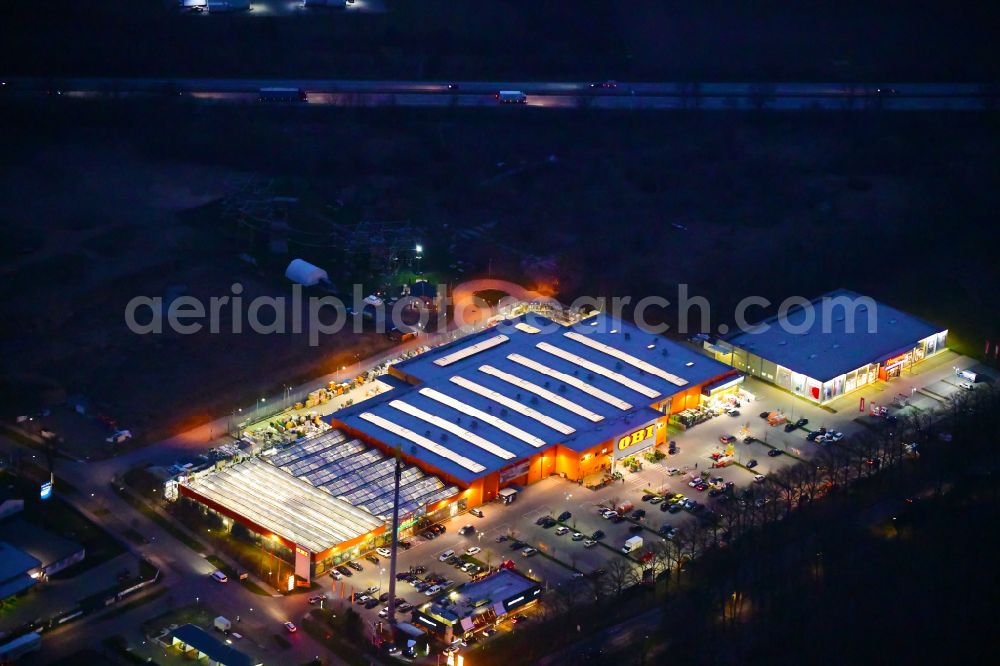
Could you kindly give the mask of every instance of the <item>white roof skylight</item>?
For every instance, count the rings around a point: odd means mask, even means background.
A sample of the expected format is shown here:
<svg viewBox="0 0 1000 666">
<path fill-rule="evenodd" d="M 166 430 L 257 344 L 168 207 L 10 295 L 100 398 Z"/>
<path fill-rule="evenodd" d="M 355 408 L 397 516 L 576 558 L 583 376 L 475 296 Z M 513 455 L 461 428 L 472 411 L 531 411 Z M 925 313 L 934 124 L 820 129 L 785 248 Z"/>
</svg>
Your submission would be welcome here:
<svg viewBox="0 0 1000 666">
<path fill-rule="evenodd" d="M 666 371 L 654 365 L 620 350 L 578 333 L 570 331 L 564 333 L 564 336 L 631 365 L 653 375 L 660 377 L 677 386 L 684 386 L 688 384 L 687 380 Z"/>
<path fill-rule="evenodd" d="M 508 341 L 510 339 L 505 335 L 501 334 L 470 345 L 434 360 L 434 364 L 442 368 L 486 350 L 490 349 Z"/>
<path fill-rule="evenodd" d="M 480 371 L 498 378 L 521 389 L 539 396 L 552 403 L 589 420 L 593 422 L 600 422 L 604 417 L 576 403 L 518 376 L 505 372 L 489 365 L 479 366 Z"/>
<path fill-rule="evenodd" d="M 631 409 L 632 405 L 574 376 L 558 371 L 543 364 L 518 354 L 509 354 L 507 359 L 536 371 L 549 377 L 578 389 L 624 411 Z"/>
<path fill-rule="evenodd" d="M 459 376 L 450 377 L 451 382 L 482 397 L 486 398 L 522 415 L 533 419 L 565 435 L 569 435 L 575 432 L 575 428 L 504 395 L 466 378 Z"/>
<path fill-rule="evenodd" d="M 601 375 L 650 398 L 655 398 L 661 395 L 659 391 L 631 379 L 619 373 L 560 348 L 545 342 L 541 342 L 536 346 L 540 349 L 596 374 Z"/>
<path fill-rule="evenodd" d="M 542 447 L 546 444 L 544 440 L 508 423 L 499 417 L 466 404 L 432 388 L 422 388 L 418 392 L 429 398 L 499 429 L 508 434 L 536 448 Z"/>
<path fill-rule="evenodd" d="M 362 412 L 359 417 L 417 445 L 436 455 L 449 460 L 474 473 L 484 472 L 486 468 L 482 465 L 402 426 L 380 416 L 367 412 Z"/>
<path fill-rule="evenodd" d="M 514 458 L 515 454 L 472 432 L 439 416 L 431 414 L 400 400 L 392 400 L 388 404 L 394 408 L 449 432 L 474 445 L 500 458 L 507 460 Z"/>
</svg>

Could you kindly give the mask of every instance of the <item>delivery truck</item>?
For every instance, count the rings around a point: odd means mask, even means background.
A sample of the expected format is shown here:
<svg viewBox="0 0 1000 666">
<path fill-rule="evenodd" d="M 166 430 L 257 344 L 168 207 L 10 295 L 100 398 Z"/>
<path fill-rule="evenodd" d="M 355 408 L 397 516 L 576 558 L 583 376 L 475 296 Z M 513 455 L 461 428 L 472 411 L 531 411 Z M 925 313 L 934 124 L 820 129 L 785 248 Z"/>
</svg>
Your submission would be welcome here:
<svg viewBox="0 0 1000 666">
<path fill-rule="evenodd" d="M 643 545 L 643 538 L 640 536 L 633 536 L 625 541 L 625 545 L 621 549 L 622 553 L 628 554 L 640 549 Z"/>
</svg>

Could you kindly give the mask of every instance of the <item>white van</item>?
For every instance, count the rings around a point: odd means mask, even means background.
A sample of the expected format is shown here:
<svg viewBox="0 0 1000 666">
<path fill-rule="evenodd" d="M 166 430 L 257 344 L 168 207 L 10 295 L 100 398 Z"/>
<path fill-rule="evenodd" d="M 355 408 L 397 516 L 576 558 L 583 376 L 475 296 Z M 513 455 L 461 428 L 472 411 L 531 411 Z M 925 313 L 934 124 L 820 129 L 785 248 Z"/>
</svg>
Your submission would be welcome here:
<svg viewBox="0 0 1000 666">
<path fill-rule="evenodd" d="M 228 582 L 228 577 L 221 571 L 217 570 L 210 575 L 215 580 L 220 583 L 224 583 Z"/>
<path fill-rule="evenodd" d="M 455 551 L 450 549 L 443 552 L 439 557 L 439 561 L 443 562 L 455 555 Z"/>
</svg>

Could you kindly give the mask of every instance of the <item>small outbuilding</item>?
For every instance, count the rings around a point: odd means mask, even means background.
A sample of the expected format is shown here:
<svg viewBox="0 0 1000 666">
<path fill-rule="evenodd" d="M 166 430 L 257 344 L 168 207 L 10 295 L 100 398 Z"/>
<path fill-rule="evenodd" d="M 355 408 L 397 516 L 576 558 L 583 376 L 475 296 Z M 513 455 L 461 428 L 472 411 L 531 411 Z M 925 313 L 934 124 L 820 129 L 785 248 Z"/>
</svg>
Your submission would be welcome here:
<svg viewBox="0 0 1000 666">
<path fill-rule="evenodd" d="M 308 287 L 314 286 L 320 283 L 329 281 L 328 275 L 326 271 L 302 259 L 297 258 L 291 261 L 286 270 L 285 276 L 292 282 Z"/>
</svg>

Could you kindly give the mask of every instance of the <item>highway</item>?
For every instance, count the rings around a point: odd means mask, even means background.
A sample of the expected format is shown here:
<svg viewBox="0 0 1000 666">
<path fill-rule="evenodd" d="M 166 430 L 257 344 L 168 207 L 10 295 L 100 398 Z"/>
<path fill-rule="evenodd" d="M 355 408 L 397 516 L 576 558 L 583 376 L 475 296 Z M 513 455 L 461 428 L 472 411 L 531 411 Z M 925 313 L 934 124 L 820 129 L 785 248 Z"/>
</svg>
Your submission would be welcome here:
<svg viewBox="0 0 1000 666">
<path fill-rule="evenodd" d="M 185 97 L 206 103 L 256 103 L 258 89 L 268 87 L 298 88 L 306 92 L 308 105 L 355 107 L 497 107 L 494 95 L 498 90 L 518 90 L 527 94 L 527 106 L 561 109 L 572 108 L 663 110 L 695 109 L 716 110 L 858 110 L 875 109 L 897 111 L 990 111 L 996 109 L 1000 87 L 992 84 L 958 83 L 896 83 L 874 84 L 830 83 L 703 83 L 653 82 L 619 83 L 603 87 L 587 82 L 381 81 L 373 80 L 140 78 L 134 79 L 90 78 L 0 78 L 0 97 L 27 99 L 41 96 L 97 99 L 162 98 Z"/>
</svg>

